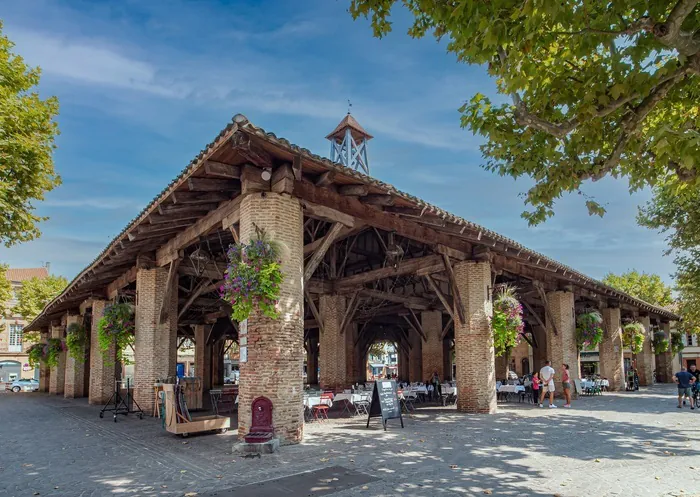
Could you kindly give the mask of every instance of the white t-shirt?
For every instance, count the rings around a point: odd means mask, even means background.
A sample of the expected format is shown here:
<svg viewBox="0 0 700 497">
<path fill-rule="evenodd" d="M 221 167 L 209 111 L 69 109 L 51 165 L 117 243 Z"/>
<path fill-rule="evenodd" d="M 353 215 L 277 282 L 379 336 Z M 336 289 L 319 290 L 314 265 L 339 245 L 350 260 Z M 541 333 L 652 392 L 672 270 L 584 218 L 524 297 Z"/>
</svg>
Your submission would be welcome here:
<svg viewBox="0 0 700 497">
<path fill-rule="evenodd" d="M 548 384 L 546 383 L 552 382 L 555 374 L 555 370 L 550 366 L 545 366 L 541 368 L 540 373 L 540 378 L 543 384 Z"/>
</svg>

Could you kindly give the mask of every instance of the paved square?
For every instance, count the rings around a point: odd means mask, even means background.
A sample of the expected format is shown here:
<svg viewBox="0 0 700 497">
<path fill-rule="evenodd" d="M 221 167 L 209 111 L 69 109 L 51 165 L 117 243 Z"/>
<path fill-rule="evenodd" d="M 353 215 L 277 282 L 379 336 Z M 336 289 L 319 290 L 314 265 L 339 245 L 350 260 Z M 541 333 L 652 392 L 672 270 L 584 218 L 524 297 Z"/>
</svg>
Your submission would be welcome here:
<svg viewBox="0 0 700 497">
<path fill-rule="evenodd" d="M 404 431 L 392 419 L 385 434 L 376 422 L 368 431 L 364 419 L 345 419 L 307 426 L 305 444 L 282 448 L 278 454 L 248 460 L 232 453 L 234 433 L 192 436 L 185 440 L 164 432 L 158 419 L 120 418 L 118 423 L 98 418 L 99 409 L 88 405 L 84 399 L 72 401 L 40 394 L 0 394 L 0 495 L 16 496 L 132 496 L 235 495 L 229 491 L 239 486 L 337 466 L 379 479 L 337 492 L 333 496 L 562 496 L 700 496 L 700 412 L 675 409 L 673 385 L 660 385 L 634 393 L 617 393 L 575 401 L 573 410 L 540 409 L 518 404 L 501 405 L 499 414 L 492 416 L 464 415 L 450 409 L 423 409 L 407 419 Z M 322 479 L 307 494 L 330 484 Z M 284 495 L 296 495 L 291 487 Z"/>
</svg>

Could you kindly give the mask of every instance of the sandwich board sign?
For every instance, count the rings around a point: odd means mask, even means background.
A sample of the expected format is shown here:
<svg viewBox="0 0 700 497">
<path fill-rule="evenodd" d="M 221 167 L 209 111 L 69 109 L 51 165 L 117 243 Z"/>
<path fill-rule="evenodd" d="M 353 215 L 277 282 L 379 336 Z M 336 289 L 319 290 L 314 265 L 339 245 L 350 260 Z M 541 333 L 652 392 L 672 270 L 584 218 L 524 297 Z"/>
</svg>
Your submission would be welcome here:
<svg viewBox="0 0 700 497">
<path fill-rule="evenodd" d="M 402 428 L 404 428 L 400 404 L 398 399 L 397 386 L 395 380 L 376 380 L 373 388 L 372 397 L 367 424 L 369 428 L 370 419 L 376 417 L 381 417 L 384 430 L 386 431 L 387 420 L 396 418 L 400 419 Z"/>
</svg>

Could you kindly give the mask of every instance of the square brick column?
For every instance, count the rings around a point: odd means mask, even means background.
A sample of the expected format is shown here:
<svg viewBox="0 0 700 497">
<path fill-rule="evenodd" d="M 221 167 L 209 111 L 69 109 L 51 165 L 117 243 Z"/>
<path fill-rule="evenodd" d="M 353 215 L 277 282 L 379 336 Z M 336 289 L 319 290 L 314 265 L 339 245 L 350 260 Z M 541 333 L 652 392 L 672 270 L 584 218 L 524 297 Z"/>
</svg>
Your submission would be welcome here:
<svg viewBox="0 0 700 497">
<path fill-rule="evenodd" d="M 442 311 L 425 311 L 421 313 L 421 324 L 427 340 L 422 345 L 422 363 L 423 381 L 432 378 L 433 374 L 437 371 L 440 381 L 444 381 L 444 374 L 443 341 L 441 337 L 442 329 Z"/>
<path fill-rule="evenodd" d="M 59 395 L 64 393 L 65 385 L 66 352 L 60 352 L 58 355 L 58 364 L 51 368 L 49 384 L 49 393 Z M 64 339 L 65 325 L 51 326 L 51 338 L 55 338 Z"/>
<path fill-rule="evenodd" d="M 444 376 L 440 379 L 444 381 L 452 380 L 452 352 L 450 340 L 445 339 L 441 342 L 443 342 L 443 368 Z"/>
<path fill-rule="evenodd" d="M 313 385 L 318 385 L 318 370 L 319 348 L 318 342 L 315 340 L 311 340 L 309 343 L 309 349 L 307 352 L 307 376 L 306 383 Z"/>
<path fill-rule="evenodd" d="M 496 397 L 496 386 L 493 338 L 490 321 L 492 315 L 491 284 L 491 274 L 490 263 L 486 262 L 463 261 L 456 264 L 454 268 L 455 278 L 465 309 L 465 324 L 458 319 L 455 323 L 456 379 L 458 391 L 457 410 L 472 413 L 495 413 L 497 408 Z"/>
<path fill-rule="evenodd" d="M 342 388 L 349 384 L 347 377 L 347 353 L 346 336 L 340 333 L 340 326 L 345 312 L 346 300 L 343 295 L 320 295 L 319 311 L 323 325 L 323 330 L 319 335 L 320 347 L 319 353 L 320 371 L 320 384 L 323 389 L 335 389 Z"/>
<path fill-rule="evenodd" d="M 87 350 L 84 349 L 82 359 L 76 359 L 68 352 L 66 352 L 65 386 L 64 391 L 64 398 L 77 398 L 85 396 L 84 386 L 85 382 L 86 366 L 85 362 Z M 68 314 L 66 319 L 67 327 L 74 323 L 82 323 L 84 317 L 80 315 L 72 315 Z"/>
<path fill-rule="evenodd" d="M 661 329 L 669 342 L 669 349 L 659 356 L 660 361 L 657 365 L 657 378 L 660 373 L 661 377 L 665 383 L 673 383 L 674 369 L 674 358 L 670 348 L 671 336 L 670 323 L 666 322 L 661 324 Z"/>
<path fill-rule="evenodd" d="M 135 316 L 134 373 L 134 398 L 144 412 L 148 414 L 152 413 L 155 401 L 153 385 L 156 379 L 175 375 L 177 358 L 177 321 L 178 289 L 176 284 L 170 293 L 170 299 L 166 304 L 168 308 L 167 318 L 161 323 L 160 312 L 166 293 L 168 277 L 168 266 L 151 269 L 138 269 L 136 283 L 137 294 Z"/>
<path fill-rule="evenodd" d="M 347 324 L 343 335 L 345 339 L 346 355 L 346 367 L 345 386 L 356 383 L 358 361 L 355 358 L 356 351 L 355 342 L 357 335 L 357 328 L 356 323 L 352 322 Z"/>
<path fill-rule="evenodd" d="M 548 360 L 548 339 L 546 331 L 542 326 L 536 325 L 532 325 L 532 329 L 538 346 L 532 349 L 532 357 L 531 372 L 538 372 L 545 365 L 545 361 Z"/>
<path fill-rule="evenodd" d="M 202 394 L 204 397 L 212 387 L 212 377 L 211 373 L 212 363 L 212 351 L 211 346 L 206 344 L 207 337 L 211 328 L 209 325 L 194 325 L 195 345 L 195 353 L 194 357 L 195 371 L 195 375 L 201 378 L 202 382 Z"/>
<path fill-rule="evenodd" d="M 99 321 L 104 315 L 104 310 L 110 303 L 97 300 L 92 303 L 92 316 L 90 346 L 90 366 L 89 399 L 89 404 L 105 404 L 114 392 L 115 370 L 116 355 L 113 345 L 105 355 L 99 347 L 98 332 L 98 325 Z"/>
<path fill-rule="evenodd" d="M 254 224 L 265 231 L 270 238 L 283 246 L 282 261 L 283 279 L 278 307 L 280 314 L 279 319 L 270 319 L 258 313 L 251 314 L 247 323 L 247 339 L 247 361 L 240 364 L 241 374 L 239 399 L 238 434 L 242 437 L 248 433 L 251 423 L 251 405 L 254 399 L 260 396 L 268 397 L 273 405 L 273 422 L 276 434 L 282 443 L 299 443 L 303 437 L 303 359 L 304 355 L 303 294 L 303 214 L 299 200 L 284 194 L 266 192 L 247 195 L 242 201 L 240 209 L 240 240 L 246 243 L 255 235 Z"/>
<path fill-rule="evenodd" d="M 639 316 L 639 322 L 645 327 L 645 334 L 642 352 L 636 356 L 639 381 L 640 385 L 645 386 L 653 385 L 653 372 L 656 368 L 652 342 L 652 335 L 649 316 Z"/>
<path fill-rule="evenodd" d="M 552 364 L 555 371 L 556 392 L 563 394 L 561 364 L 568 364 L 572 386 L 571 395 L 575 394 L 574 380 L 580 379 L 580 363 L 578 347 L 576 341 L 574 298 L 574 293 L 565 291 L 555 291 L 547 294 L 549 308 L 554 324 L 547 320 L 547 336 Z M 558 333 L 554 334 L 555 326 Z"/>
<path fill-rule="evenodd" d="M 42 392 L 49 393 L 50 375 L 50 368 L 43 362 L 39 364 L 39 390 Z M 40 332 L 40 341 L 45 343 L 50 334 L 50 329 L 42 329 Z"/>
<path fill-rule="evenodd" d="M 602 310 L 603 320 L 604 336 L 599 348 L 600 366 L 601 376 L 608 379 L 610 384 L 610 390 L 615 391 L 624 390 L 625 386 L 623 352 L 620 308 L 605 308 Z"/>
<path fill-rule="evenodd" d="M 415 331 L 410 329 L 408 330 L 409 336 L 409 340 L 411 344 L 411 347 L 409 355 L 409 378 L 410 382 L 424 382 L 428 377 L 423 377 L 422 366 L 422 349 L 423 341 L 421 336 Z"/>
</svg>

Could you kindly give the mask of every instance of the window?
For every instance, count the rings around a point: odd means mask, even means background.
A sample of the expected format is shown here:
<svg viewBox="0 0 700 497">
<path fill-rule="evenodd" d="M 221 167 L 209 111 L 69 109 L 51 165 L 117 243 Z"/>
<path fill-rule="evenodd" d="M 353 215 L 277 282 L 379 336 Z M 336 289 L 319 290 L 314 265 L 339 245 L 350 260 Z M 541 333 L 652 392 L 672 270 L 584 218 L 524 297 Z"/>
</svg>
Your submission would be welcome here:
<svg viewBox="0 0 700 497">
<path fill-rule="evenodd" d="M 684 344 L 688 346 L 692 346 L 694 345 L 693 340 L 693 334 L 689 333 L 686 336 L 686 344 Z"/>
<path fill-rule="evenodd" d="M 22 352 L 22 333 L 23 325 L 17 324 L 10 324 L 9 329 L 9 333 L 8 352 Z"/>
</svg>

